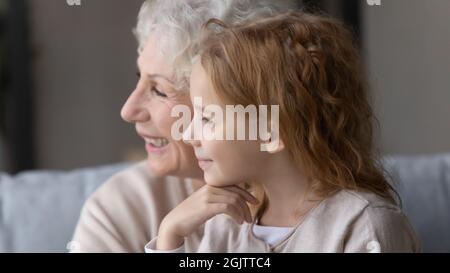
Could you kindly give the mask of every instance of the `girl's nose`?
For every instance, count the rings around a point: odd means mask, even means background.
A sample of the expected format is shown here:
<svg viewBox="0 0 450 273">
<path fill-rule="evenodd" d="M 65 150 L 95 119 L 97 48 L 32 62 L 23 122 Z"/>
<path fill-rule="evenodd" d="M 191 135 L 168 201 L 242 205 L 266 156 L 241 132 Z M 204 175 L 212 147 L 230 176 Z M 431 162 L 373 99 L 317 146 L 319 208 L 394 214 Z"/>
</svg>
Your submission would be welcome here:
<svg viewBox="0 0 450 273">
<path fill-rule="evenodd" d="M 150 119 L 150 115 L 149 111 L 145 108 L 143 104 L 144 100 L 141 98 L 140 93 L 138 89 L 135 89 L 128 98 L 121 110 L 121 115 L 122 119 L 130 123 L 142 122 L 146 122 Z"/>
<path fill-rule="evenodd" d="M 201 143 L 198 138 L 196 140 L 193 128 L 193 122 L 191 121 L 189 125 L 185 131 L 184 132 L 182 137 L 184 142 L 191 145 L 195 147 L 199 147 L 201 144 Z"/>
</svg>

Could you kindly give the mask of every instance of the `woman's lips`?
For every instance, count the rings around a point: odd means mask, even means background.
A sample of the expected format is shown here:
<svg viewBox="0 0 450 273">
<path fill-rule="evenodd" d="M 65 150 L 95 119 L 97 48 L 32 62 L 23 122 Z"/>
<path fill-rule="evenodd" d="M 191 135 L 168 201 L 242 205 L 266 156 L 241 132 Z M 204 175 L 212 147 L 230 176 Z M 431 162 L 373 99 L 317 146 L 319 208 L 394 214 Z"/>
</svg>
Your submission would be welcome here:
<svg viewBox="0 0 450 273">
<path fill-rule="evenodd" d="M 169 142 L 166 138 L 154 137 L 148 135 L 140 134 L 139 135 L 144 139 L 145 143 L 146 152 L 154 154 L 159 154 L 163 152 L 167 146 L 168 146 Z"/>
<path fill-rule="evenodd" d="M 213 161 L 208 159 L 198 159 L 198 163 L 200 168 L 204 170 L 208 169 L 211 165 Z"/>
<path fill-rule="evenodd" d="M 161 154 L 166 149 L 167 145 L 160 147 L 152 145 L 154 144 L 148 143 L 146 141 L 145 147 L 147 152 L 153 154 Z"/>
</svg>

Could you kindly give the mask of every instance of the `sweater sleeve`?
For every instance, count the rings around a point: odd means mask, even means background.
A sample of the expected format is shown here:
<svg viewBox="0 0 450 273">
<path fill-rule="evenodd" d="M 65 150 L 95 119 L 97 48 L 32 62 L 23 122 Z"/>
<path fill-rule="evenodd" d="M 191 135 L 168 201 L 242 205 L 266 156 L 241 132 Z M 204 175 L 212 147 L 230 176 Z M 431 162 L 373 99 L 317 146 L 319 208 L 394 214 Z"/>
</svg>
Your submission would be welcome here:
<svg viewBox="0 0 450 273">
<path fill-rule="evenodd" d="M 186 253 L 184 244 L 179 247 L 179 248 L 171 250 L 157 250 L 156 247 L 157 237 L 156 237 L 150 241 L 145 247 L 145 253 Z"/>
</svg>

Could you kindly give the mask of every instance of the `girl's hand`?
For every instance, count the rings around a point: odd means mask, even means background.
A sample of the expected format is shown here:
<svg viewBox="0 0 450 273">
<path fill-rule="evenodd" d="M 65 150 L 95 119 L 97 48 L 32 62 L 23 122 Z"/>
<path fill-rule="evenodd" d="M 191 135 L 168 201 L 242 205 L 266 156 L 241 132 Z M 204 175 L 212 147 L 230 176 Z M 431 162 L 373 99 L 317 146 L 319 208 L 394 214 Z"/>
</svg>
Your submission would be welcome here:
<svg viewBox="0 0 450 273">
<path fill-rule="evenodd" d="M 250 222 L 252 221 L 250 210 L 246 202 L 257 204 L 258 200 L 247 191 L 237 186 L 216 187 L 205 185 L 192 194 L 169 213 L 163 220 L 160 226 L 156 246 L 157 250 L 171 250 L 180 247 L 183 243 L 185 237 L 190 235 L 208 220 L 216 215 L 224 213 L 232 217 L 236 222 L 241 224 L 245 221 Z"/>
</svg>

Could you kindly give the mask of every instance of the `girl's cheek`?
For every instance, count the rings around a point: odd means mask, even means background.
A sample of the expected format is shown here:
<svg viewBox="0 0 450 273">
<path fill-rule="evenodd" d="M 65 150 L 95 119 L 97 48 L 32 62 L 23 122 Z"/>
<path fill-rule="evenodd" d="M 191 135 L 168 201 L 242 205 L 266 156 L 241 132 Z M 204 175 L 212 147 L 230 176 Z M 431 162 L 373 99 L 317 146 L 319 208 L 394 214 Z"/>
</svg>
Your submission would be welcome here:
<svg viewBox="0 0 450 273">
<path fill-rule="evenodd" d="M 206 156 L 210 158 L 214 161 L 218 159 L 220 159 L 220 151 L 221 153 L 220 145 L 217 144 L 217 141 L 202 141 L 202 146 L 204 150 Z"/>
</svg>

